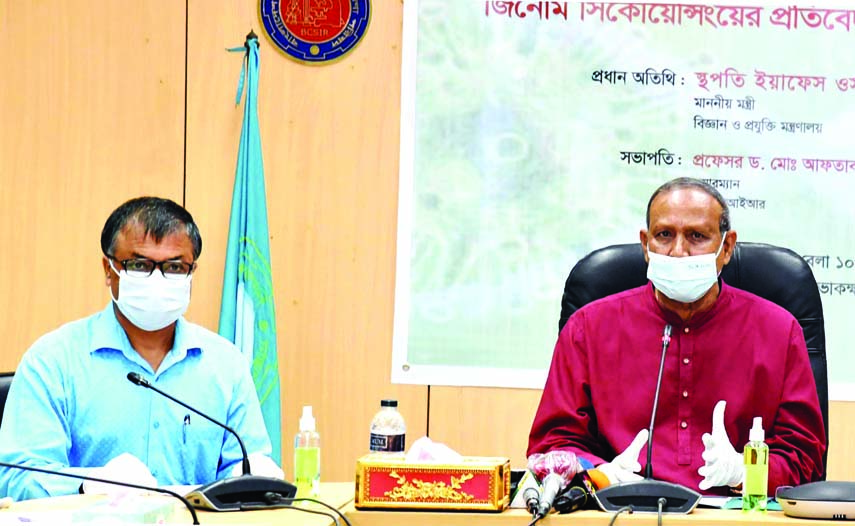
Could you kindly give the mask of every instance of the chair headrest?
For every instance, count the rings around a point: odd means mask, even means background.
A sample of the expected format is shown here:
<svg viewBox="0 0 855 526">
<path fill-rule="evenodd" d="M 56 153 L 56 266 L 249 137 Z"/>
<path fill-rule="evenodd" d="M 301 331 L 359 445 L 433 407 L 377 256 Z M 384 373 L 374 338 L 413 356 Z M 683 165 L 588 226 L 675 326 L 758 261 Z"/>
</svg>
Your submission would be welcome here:
<svg viewBox="0 0 855 526">
<path fill-rule="evenodd" d="M 819 290 L 811 269 L 804 259 L 790 249 L 762 243 L 738 242 L 728 265 L 723 268 L 720 278 L 727 284 L 753 293 L 785 308 L 799 320 L 822 319 L 822 305 Z M 647 266 L 640 243 L 607 246 L 591 252 L 574 266 L 565 284 L 559 330 L 574 311 L 591 301 L 647 283 Z"/>
</svg>

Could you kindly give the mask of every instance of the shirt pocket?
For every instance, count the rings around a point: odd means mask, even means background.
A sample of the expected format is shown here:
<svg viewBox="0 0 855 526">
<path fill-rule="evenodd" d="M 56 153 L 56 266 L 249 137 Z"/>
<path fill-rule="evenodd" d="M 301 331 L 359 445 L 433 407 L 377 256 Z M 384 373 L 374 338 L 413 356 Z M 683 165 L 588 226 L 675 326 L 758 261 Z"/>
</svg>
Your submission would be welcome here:
<svg viewBox="0 0 855 526">
<path fill-rule="evenodd" d="M 225 430 L 207 422 L 191 422 L 186 417 L 182 426 L 181 439 L 181 460 L 183 479 L 183 484 L 206 484 L 216 480 L 224 437 Z"/>
</svg>

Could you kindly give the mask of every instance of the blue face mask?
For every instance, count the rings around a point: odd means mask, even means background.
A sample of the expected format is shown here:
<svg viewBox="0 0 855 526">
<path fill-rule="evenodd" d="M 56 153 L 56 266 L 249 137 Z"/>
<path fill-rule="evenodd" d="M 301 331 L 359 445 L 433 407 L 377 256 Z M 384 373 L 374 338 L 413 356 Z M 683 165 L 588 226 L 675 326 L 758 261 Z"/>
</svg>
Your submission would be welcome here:
<svg viewBox="0 0 855 526">
<path fill-rule="evenodd" d="M 702 255 L 681 257 L 673 257 L 655 253 L 650 251 L 648 243 L 648 263 L 647 277 L 654 285 L 656 289 L 672 300 L 684 303 L 691 303 L 699 299 L 711 289 L 716 282 L 719 274 L 716 264 L 716 260 L 723 247 L 725 236 L 722 236 L 721 244 L 716 252 Z"/>
</svg>

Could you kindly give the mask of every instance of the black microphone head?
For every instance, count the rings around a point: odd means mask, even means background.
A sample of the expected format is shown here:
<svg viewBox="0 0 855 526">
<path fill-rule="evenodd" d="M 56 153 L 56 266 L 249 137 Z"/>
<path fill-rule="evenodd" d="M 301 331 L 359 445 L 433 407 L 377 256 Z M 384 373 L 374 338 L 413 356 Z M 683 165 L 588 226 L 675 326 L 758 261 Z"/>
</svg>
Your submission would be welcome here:
<svg viewBox="0 0 855 526">
<path fill-rule="evenodd" d="M 582 486 L 570 486 L 557 496 L 553 504 L 554 509 L 560 513 L 571 513 L 585 507 L 588 503 L 589 492 Z"/>
<path fill-rule="evenodd" d="M 136 372 L 129 372 L 127 375 L 127 379 L 136 385 L 145 386 L 149 383 L 144 379 Z"/>
</svg>

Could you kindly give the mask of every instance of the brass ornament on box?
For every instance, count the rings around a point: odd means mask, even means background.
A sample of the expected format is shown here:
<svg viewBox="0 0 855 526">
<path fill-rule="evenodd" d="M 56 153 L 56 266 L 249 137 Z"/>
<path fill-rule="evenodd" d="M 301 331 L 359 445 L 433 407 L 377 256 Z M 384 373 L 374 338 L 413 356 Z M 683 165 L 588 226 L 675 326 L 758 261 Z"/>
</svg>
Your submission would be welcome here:
<svg viewBox="0 0 855 526">
<path fill-rule="evenodd" d="M 425 509 L 444 510 L 501 511 L 509 506 L 510 470 L 510 459 L 502 457 L 465 457 L 458 463 L 405 462 L 404 454 L 374 454 L 365 455 L 357 460 L 355 508 L 360 509 Z"/>
</svg>

